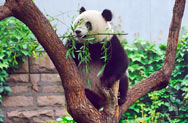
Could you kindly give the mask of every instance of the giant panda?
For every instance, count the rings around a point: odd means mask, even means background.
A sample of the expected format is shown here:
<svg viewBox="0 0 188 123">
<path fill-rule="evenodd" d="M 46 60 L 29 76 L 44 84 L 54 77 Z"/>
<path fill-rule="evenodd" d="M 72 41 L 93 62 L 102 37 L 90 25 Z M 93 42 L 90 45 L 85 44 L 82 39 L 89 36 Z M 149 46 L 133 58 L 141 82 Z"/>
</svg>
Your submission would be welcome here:
<svg viewBox="0 0 188 123">
<path fill-rule="evenodd" d="M 103 10 L 103 12 L 99 12 L 95 10 L 87 10 L 83 7 L 81 7 L 80 10 L 80 15 L 76 17 L 76 18 L 73 23 L 73 25 L 75 28 L 73 34 L 71 34 L 75 36 L 76 49 L 74 53 L 75 54 L 73 58 L 78 67 L 79 72 L 80 76 L 83 80 L 85 88 L 85 93 L 87 97 L 94 106 L 98 109 L 104 105 L 105 99 L 104 97 L 101 97 L 101 92 L 99 88 L 100 87 L 102 86 L 108 89 L 110 89 L 114 83 L 118 80 L 120 80 L 119 87 L 118 105 L 122 105 L 126 100 L 126 99 L 128 88 L 128 75 L 127 70 L 129 62 L 128 57 L 117 36 L 118 35 L 87 35 L 89 34 L 108 33 L 112 33 L 113 31 L 110 24 L 109 23 L 112 19 L 112 13 L 111 11 L 107 9 Z M 79 49 L 86 43 L 88 38 L 94 38 L 94 42 L 88 45 L 91 61 L 90 59 L 89 66 L 90 72 L 88 75 L 86 72 L 86 64 L 83 64 L 79 65 L 79 58 L 77 50 L 81 50 Z M 108 43 L 106 45 L 108 57 L 107 62 L 102 59 L 104 51 L 103 44 L 104 40 Z M 66 45 L 68 49 L 72 47 L 72 41 L 70 40 L 69 40 Z M 100 76 L 97 76 L 98 73 L 104 65 L 106 65 L 103 72 Z M 90 79 L 91 83 L 91 87 L 88 87 L 88 79 Z"/>
</svg>

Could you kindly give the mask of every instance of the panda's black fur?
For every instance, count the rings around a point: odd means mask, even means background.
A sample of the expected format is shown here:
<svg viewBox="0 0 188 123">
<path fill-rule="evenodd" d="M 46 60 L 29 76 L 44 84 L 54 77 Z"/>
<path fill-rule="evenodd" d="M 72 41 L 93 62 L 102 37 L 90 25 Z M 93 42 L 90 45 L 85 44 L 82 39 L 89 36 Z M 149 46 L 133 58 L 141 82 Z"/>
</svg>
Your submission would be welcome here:
<svg viewBox="0 0 188 123">
<path fill-rule="evenodd" d="M 108 48 L 107 52 L 109 56 L 110 53 L 110 56 L 107 62 L 106 66 L 102 75 L 100 79 L 102 85 L 108 88 L 111 88 L 115 81 L 120 80 L 119 91 L 119 97 L 118 101 L 119 105 L 122 105 L 126 100 L 127 93 L 128 89 L 128 77 L 127 70 L 129 62 L 128 57 L 117 36 L 115 35 L 113 35 L 111 39 L 111 40 L 108 41 L 106 47 Z M 100 62 L 103 64 L 105 64 L 104 60 L 100 58 L 104 55 L 103 52 L 104 52 L 102 46 L 104 45 L 100 42 L 96 42 L 98 43 L 90 44 L 89 45 L 89 49 L 91 61 L 93 62 L 98 61 L 96 62 Z M 86 95 L 91 102 L 96 108 L 100 108 L 100 107 L 97 103 L 99 102 L 99 98 L 92 92 L 88 89 L 86 89 L 85 93 L 87 94 Z M 110 10 L 105 9 L 102 14 L 102 15 L 106 21 L 110 21 L 112 19 L 112 15 Z M 78 56 L 78 52 L 75 52 L 75 56 L 74 60 L 77 65 L 79 64 Z M 76 49 L 79 50 L 83 45 L 83 43 L 77 42 L 76 43 Z M 87 11 L 83 7 L 80 9 L 80 13 Z M 70 40 L 69 42 L 69 47 L 70 45 Z"/>
</svg>

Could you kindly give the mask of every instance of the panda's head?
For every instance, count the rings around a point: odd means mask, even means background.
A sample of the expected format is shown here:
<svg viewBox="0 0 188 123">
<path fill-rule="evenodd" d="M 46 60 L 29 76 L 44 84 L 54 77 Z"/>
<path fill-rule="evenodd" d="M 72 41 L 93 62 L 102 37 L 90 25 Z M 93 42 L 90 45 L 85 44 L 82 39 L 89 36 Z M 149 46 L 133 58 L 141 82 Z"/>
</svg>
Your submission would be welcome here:
<svg viewBox="0 0 188 123">
<path fill-rule="evenodd" d="M 97 35 L 95 34 L 101 33 L 109 33 L 113 32 L 109 23 L 112 19 L 112 14 L 110 10 L 105 9 L 102 13 L 95 10 L 87 10 L 83 7 L 81 7 L 80 11 L 80 15 L 77 17 L 73 23 L 74 28 L 75 26 L 75 31 L 73 33 L 76 37 L 76 38 L 79 42 L 83 42 L 88 41 L 85 39 L 91 38 L 95 38 L 95 42 L 99 42 L 105 40 L 110 40 L 112 36 L 113 35 Z M 95 35 L 89 35 L 88 37 L 88 34 L 93 34 Z"/>
</svg>

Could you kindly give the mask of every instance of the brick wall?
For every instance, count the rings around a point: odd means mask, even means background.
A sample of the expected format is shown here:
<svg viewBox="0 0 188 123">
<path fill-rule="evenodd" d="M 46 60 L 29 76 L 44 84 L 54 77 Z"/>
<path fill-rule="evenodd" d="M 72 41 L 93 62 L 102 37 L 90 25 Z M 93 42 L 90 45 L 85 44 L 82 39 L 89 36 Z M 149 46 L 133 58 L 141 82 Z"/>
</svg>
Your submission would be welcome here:
<svg viewBox="0 0 188 123">
<path fill-rule="evenodd" d="M 26 63 L 22 64 L 20 64 L 20 69 L 16 71 L 9 75 L 7 82 L 8 82 L 12 89 L 12 93 L 8 96 L 4 98 L 3 97 L 3 102 L 1 106 L 3 114 L 5 115 L 5 123 L 38 123 L 42 121 L 50 121 L 55 119 L 66 114 L 65 101 L 64 92 L 62 87 L 60 78 L 53 64 L 47 55 L 43 55 L 45 56 L 40 56 L 36 59 L 32 57 L 28 58 L 26 58 Z"/>
</svg>

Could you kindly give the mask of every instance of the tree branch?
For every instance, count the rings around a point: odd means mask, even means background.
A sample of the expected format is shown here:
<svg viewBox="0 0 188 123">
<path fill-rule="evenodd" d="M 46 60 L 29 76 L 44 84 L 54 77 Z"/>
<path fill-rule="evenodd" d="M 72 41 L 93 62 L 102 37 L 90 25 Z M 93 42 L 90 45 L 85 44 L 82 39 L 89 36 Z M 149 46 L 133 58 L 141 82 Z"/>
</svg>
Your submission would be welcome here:
<svg viewBox="0 0 188 123">
<path fill-rule="evenodd" d="M 165 87 L 168 85 L 172 71 L 174 67 L 175 62 L 177 45 L 178 41 L 179 33 L 181 27 L 181 23 L 184 11 L 185 5 L 186 0 L 176 0 L 175 3 L 173 11 L 173 15 L 169 31 L 168 41 L 167 45 L 167 49 L 166 53 L 163 67 L 157 72 L 153 74 L 136 85 L 129 90 L 128 93 L 127 101 L 125 103 L 121 108 L 121 114 L 125 112 L 133 103 L 142 97 L 149 92 L 150 92 L 157 89 L 161 89 Z"/>
<path fill-rule="evenodd" d="M 165 81 L 166 81 L 165 75 L 163 74 L 163 70 L 161 70 L 151 75 L 147 78 L 143 80 L 134 86 L 130 89 L 129 90 L 127 95 L 128 95 L 127 97 L 127 101 L 122 105 L 121 110 L 121 114 L 122 114 L 126 111 L 127 111 L 130 106 L 135 102 L 146 94 L 154 90 L 155 88 L 156 87 L 161 83 Z"/>
<path fill-rule="evenodd" d="M 27 25 L 29 28 L 34 34 L 47 53 L 54 64 L 61 78 L 65 93 L 65 94 L 67 105 L 68 112 L 71 114 L 75 121 L 81 121 L 85 123 L 97 123 L 102 122 L 103 118 L 103 114 L 96 109 L 88 100 L 85 95 L 85 91 L 81 83 L 82 80 L 78 74 L 78 72 L 77 68 L 75 64 L 72 60 L 66 58 L 66 49 L 49 22 L 46 18 L 31 0 L 7 0 L 8 4 L 9 8 L 12 12 L 12 15 Z"/>
<path fill-rule="evenodd" d="M 173 11 L 173 15 L 169 31 L 167 47 L 164 63 L 163 67 L 164 71 L 165 74 L 170 78 L 175 62 L 177 45 L 178 41 L 179 33 L 181 26 L 182 16 L 183 18 L 184 11 L 186 0 L 176 0 Z"/>
<path fill-rule="evenodd" d="M 0 6 L 0 20 L 2 20 L 8 17 L 12 16 L 12 13 L 9 8 L 5 5 L 4 6 Z"/>
</svg>

